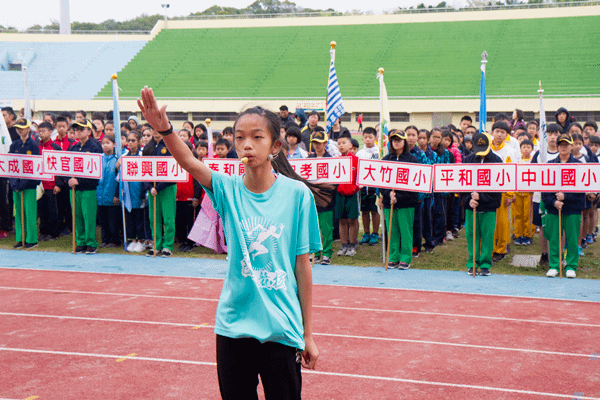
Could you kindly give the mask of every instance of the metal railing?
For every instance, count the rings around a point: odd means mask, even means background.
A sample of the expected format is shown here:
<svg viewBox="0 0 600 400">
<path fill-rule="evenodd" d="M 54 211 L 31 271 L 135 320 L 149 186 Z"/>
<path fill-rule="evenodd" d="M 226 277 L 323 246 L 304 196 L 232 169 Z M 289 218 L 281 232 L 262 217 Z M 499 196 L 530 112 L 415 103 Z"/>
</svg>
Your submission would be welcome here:
<svg viewBox="0 0 600 400">
<path fill-rule="evenodd" d="M 71 33 L 81 35 L 108 35 L 106 34 L 115 35 L 150 35 L 152 31 L 140 30 L 106 30 L 102 31 L 98 30 L 72 30 Z M 15 29 L 0 29 L 0 33 L 21 34 L 58 34 L 61 32 L 58 30 L 33 30 L 19 31 Z"/>
</svg>

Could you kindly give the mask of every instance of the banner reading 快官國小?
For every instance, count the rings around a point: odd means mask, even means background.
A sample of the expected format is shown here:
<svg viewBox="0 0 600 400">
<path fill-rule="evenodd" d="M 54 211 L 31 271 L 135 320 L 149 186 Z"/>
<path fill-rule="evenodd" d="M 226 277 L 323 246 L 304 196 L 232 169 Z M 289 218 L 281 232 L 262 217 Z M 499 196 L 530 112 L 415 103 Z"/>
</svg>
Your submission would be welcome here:
<svg viewBox="0 0 600 400">
<path fill-rule="evenodd" d="M 87 153 L 49 150 L 42 151 L 43 163 L 43 172 L 46 174 L 73 177 L 77 177 L 93 179 L 102 179 L 102 154 L 98 153 Z"/>
<path fill-rule="evenodd" d="M 144 182 L 187 182 L 189 178 L 188 173 L 177 162 L 174 157 L 160 157 L 150 156 L 146 157 L 138 156 L 123 156 L 121 159 L 121 176 L 123 181 Z"/>
<path fill-rule="evenodd" d="M 50 181 L 54 180 L 54 176 L 43 173 L 43 157 L 39 155 L 9 154 L 0 154 L 0 177 Z"/>
<path fill-rule="evenodd" d="M 432 166 L 428 165 L 412 163 L 403 163 L 388 161 L 359 159 L 357 183 L 360 186 L 376 187 L 397 190 L 427 193 L 431 192 L 432 186 Z"/>
<path fill-rule="evenodd" d="M 438 164 L 434 166 L 434 192 L 452 192 L 450 193 L 475 191 L 488 192 L 511 192 L 516 191 L 516 169 L 517 164 L 503 163 L 487 163 L 483 164 Z"/>
</svg>

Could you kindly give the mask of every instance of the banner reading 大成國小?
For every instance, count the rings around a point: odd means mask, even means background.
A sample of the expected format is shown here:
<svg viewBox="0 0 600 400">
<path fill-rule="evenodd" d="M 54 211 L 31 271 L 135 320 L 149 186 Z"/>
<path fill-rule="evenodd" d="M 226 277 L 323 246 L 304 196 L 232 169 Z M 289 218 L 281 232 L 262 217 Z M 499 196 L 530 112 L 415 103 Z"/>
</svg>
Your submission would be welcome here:
<svg viewBox="0 0 600 400">
<path fill-rule="evenodd" d="M 0 154 L 0 177 L 50 181 L 54 180 L 54 176 L 43 173 L 43 157 L 39 155 L 9 154 Z"/>
</svg>

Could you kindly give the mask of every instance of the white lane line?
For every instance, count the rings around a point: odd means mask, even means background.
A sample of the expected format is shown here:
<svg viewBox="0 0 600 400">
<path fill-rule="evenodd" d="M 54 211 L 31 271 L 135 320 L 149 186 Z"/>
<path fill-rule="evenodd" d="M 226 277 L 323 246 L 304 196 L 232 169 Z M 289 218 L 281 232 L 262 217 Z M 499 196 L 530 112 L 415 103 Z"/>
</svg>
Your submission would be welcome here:
<svg viewBox="0 0 600 400">
<path fill-rule="evenodd" d="M 364 340 L 422 344 L 445 346 L 462 347 L 476 349 L 508 351 L 559 356 L 580 357 L 589 358 L 590 354 L 558 352 L 550 351 L 500 347 L 469 344 L 429 341 L 393 338 L 351 335 L 322 333 L 313 333 L 314 336 L 318 336 L 339 338 Z M 85 317 L 64 316 L 31 314 L 0 312 L 0 315 L 20 317 L 25 317 L 81 320 L 103 322 L 110 322 L 140 324 L 171 326 L 179 327 L 206 328 L 214 328 L 214 326 L 205 324 L 194 324 L 148 321 L 112 319 Z"/>
<path fill-rule="evenodd" d="M 375 376 L 322 371 L 303 370 L 303 373 L 318 375 L 331 376 L 359 379 L 364 379 L 405 383 L 420 385 L 438 386 L 491 391 L 541 396 L 557 398 L 567 398 L 572 399 L 573 395 L 560 394 L 513 389 L 461 384 L 406 379 L 389 377 Z M 75 356 L 104 358 L 115 359 L 122 358 L 124 355 L 113 355 L 86 353 L 69 352 L 45 350 L 10 348 L 0 347 L 0 351 L 6 351 L 30 353 Z M 138 360 L 145 361 L 186 364 L 192 365 L 213 366 L 217 365 L 213 362 L 207 362 L 156 358 L 142 357 L 137 356 L 127 360 L 134 361 Z M 577 398 L 583 400 L 600 400 L 600 398 L 579 396 Z"/>
<path fill-rule="evenodd" d="M 600 328 L 600 324 L 591 324 L 575 322 L 563 322 L 559 321 L 524 319 L 503 317 L 472 315 L 421 311 L 397 310 L 353 307 L 322 305 L 313 305 L 313 308 L 319 308 L 335 310 L 342 310 L 368 312 L 389 313 L 411 314 L 440 316 L 458 318 L 469 318 L 504 321 L 545 324 L 588 327 Z M 187 297 L 152 295 L 102 292 L 96 292 L 53 289 L 23 288 L 11 287 L 0 287 L 0 290 L 10 290 L 33 291 L 80 294 L 117 296 L 138 297 L 162 299 L 190 300 L 195 301 L 201 301 L 218 302 L 218 299 Z"/>
<path fill-rule="evenodd" d="M 82 294 L 97 295 L 120 296 L 134 297 L 153 298 L 167 299 L 184 300 L 204 301 L 213 302 L 218 302 L 218 299 L 191 297 L 169 296 L 152 295 L 119 293 L 103 292 L 78 291 L 74 290 L 50 289 L 30 288 L 2 287 L 0 289 L 7 290 L 37 291 L 59 293 Z"/>
<path fill-rule="evenodd" d="M 495 320 L 517 322 L 548 324 L 572 326 L 576 326 L 600 328 L 600 324 L 591 324 L 572 322 L 551 321 L 500 317 L 473 315 L 447 313 L 431 312 L 419 311 L 397 310 L 382 309 L 362 308 L 353 307 L 331 306 L 327 306 L 313 305 L 313 308 L 320 308 L 344 310 L 352 311 L 390 313 L 411 314 L 443 316 L 458 318 L 469 318 Z"/>
</svg>

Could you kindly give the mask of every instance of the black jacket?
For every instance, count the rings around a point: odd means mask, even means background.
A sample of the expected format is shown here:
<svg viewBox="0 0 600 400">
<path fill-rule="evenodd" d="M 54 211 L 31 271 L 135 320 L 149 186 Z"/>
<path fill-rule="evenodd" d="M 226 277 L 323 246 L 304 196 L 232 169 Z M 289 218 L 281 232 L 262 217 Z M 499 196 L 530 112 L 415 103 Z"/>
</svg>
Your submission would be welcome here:
<svg viewBox="0 0 600 400">
<path fill-rule="evenodd" d="M 69 148 L 68 152 L 93 153 L 103 153 L 100 143 L 94 138 L 90 137 L 83 146 L 80 141 L 75 143 Z M 75 185 L 75 190 L 78 191 L 95 190 L 99 183 L 99 179 L 77 178 L 78 184 L 76 187 Z M 65 177 L 66 182 L 68 182 L 69 178 Z M 103 168 L 100 164 L 99 169 Z"/>
<path fill-rule="evenodd" d="M 584 192 L 578 192 L 574 193 L 564 192 L 564 198 L 562 210 L 562 215 L 569 215 L 580 214 L 585 207 L 586 200 L 586 196 Z M 542 200 L 546 208 L 547 212 L 554 215 L 558 215 L 558 211 L 553 204 L 556 200 L 556 193 L 547 192 L 542 194 Z M 580 161 L 576 159 L 571 155 L 569 160 L 565 163 L 580 163 Z M 560 163 L 560 156 L 549 162 L 550 163 Z"/>
<path fill-rule="evenodd" d="M 574 120 L 567 109 L 563 107 L 561 107 L 556 111 L 555 116 L 556 122 L 563 130 L 562 134 L 563 133 L 568 133 L 571 123 L 572 125 L 575 121 Z M 567 115 L 564 125 L 561 124 L 558 120 L 558 116 L 561 112 L 565 112 Z"/>
<path fill-rule="evenodd" d="M 477 192 L 479 195 L 478 206 L 476 210 L 478 212 L 494 212 L 501 206 L 502 192 Z M 478 156 L 473 153 L 469 155 L 463 160 L 463 164 L 502 163 L 502 159 L 490 150 L 490 152 L 484 157 Z M 471 199 L 471 192 L 466 192 L 461 194 L 462 201 L 466 209 L 473 210 L 469 203 Z"/>
<path fill-rule="evenodd" d="M 13 141 L 9 148 L 9 153 L 16 154 L 40 155 L 39 145 L 30 137 L 23 143 L 19 137 L 16 141 Z M 13 178 L 9 179 L 10 186 L 13 191 L 21 191 L 29 189 L 36 189 L 38 184 L 39 186 L 40 180 L 36 180 Z"/>
<path fill-rule="evenodd" d="M 394 204 L 394 208 L 409 208 L 417 206 L 419 203 L 419 193 L 405 191 L 395 190 L 396 199 L 396 203 Z M 392 161 L 406 163 L 418 163 L 417 159 L 411 152 L 397 156 L 396 154 L 390 153 L 383 157 L 382 161 Z M 383 206 L 387 209 L 391 208 L 390 197 L 392 189 L 381 189 L 380 192 L 382 195 Z"/>
<path fill-rule="evenodd" d="M 156 145 L 150 155 L 153 156 L 172 156 L 168 149 L 165 143 L 161 139 L 161 142 Z M 156 182 L 155 188 L 156 188 L 157 193 L 164 189 L 177 183 L 173 182 Z M 151 182 L 144 182 L 142 189 L 144 193 L 145 192 L 151 189 L 155 185 Z"/>
</svg>

